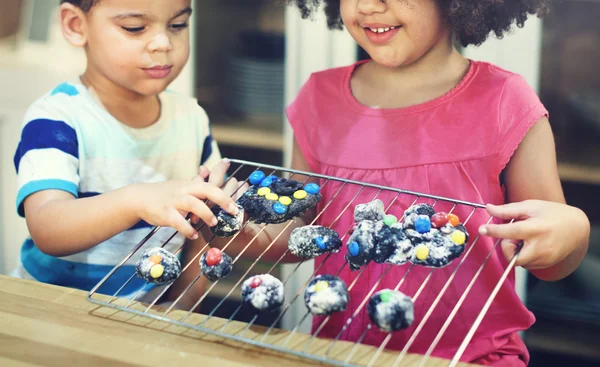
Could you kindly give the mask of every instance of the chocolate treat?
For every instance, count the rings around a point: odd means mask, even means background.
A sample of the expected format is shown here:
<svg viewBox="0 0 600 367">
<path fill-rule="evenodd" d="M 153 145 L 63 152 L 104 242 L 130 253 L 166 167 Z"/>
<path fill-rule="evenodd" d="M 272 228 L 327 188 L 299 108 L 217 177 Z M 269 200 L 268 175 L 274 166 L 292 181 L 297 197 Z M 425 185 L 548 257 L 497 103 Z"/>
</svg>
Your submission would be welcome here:
<svg viewBox="0 0 600 367">
<path fill-rule="evenodd" d="M 215 281 L 222 278 L 226 277 L 231 272 L 232 268 L 232 258 L 228 255 L 217 248 L 212 248 L 205 253 L 201 255 L 200 262 L 200 266 L 203 273 L 209 281 Z"/>
<path fill-rule="evenodd" d="M 360 204 L 355 207 L 354 214 L 354 219 L 356 222 L 360 222 L 364 220 L 379 221 L 383 219 L 385 215 L 385 211 L 383 202 L 379 198 L 368 203 Z"/>
<path fill-rule="evenodd" d="M 312 259 L 327 252 L 332 252 L 337 253 L 342 245 L 342 243 L 337 232 L 331 229 L 321 226 L 303 226 L 293 230 L 288 241 L 288 247 L 291 253 L 302 259 Z"/>
<path fill-rule="evenodd" d="M 369 263 L 373 258 L 375 254 L 376 240 L 376 234 L 381 227 L 381 222 L 376 222 L 368 220 L 363 220 L 355 227 L 347 243 L 347 254 L 345 257 L 349 265 L 351 270 L 355 271 L 360 269 L 360 267 Z"/>
<path fill-rule="evenodd" d="M 258 311 L 273 311 L 279 309 L 283 303 L 284 299 L 284 288 L 282 282 L 269 274 L 263 274 L 261 275 L 256 275 L 246 279 L 242 285 L 242 299 L 243 303 L 249 305 Z"/>
<path fill-rule="evenodd" d="M 388 263 L 396 265 L 401 265 L 409 261 L 412 256 L 413 250 L 413 245 L 404 232 L 400 223 L 392 223 L 389 219 L 387 223 L 392 225 L 383 225 L 381 229 L 376 234 L 376 245 L 374 261 L 378 263 Z"/>
<path fill-rule="evenodd" d="M 283 223 L 293 218 L 302 216 L 309 209 L 315 206 L 321 200 L 320 187 L 316 183 L 310 183 L 305 185 L 299 181 L 271 176 L 264 177 L 264 173 L 257 171 L 251 175 L 249 180 L 252 185 L 237 202 L 242 206 L 248 215 L 249 219 L 259 224 L 261 223 L 274 224 Z"/>
<path fill-rule="evenodd" d="M 218 222 L 216 226 L 210 227 L 211 232 L 218 237 L 229 237 L 234 235 L 242 229 L 244 218 L 244 208 L 237 204 L 239 211 L 238 215 L 234 216 L 226 212 L 218 206 L 215 205 L 210 209 L 217 218 Z"/>
<path fill-rule="evenodd" d="M 414 320 L 414 307 L 412 299 L 401 292 L 388 289 L 384 289 L 373 295 L 369 301 L 368 306 L 368 313 L 371 320 L 380 330 L 387 332 L 391 332 L 401 330 L 410 326 Z"/>
<path fill-rule="evenodd" d="M 345 310 L 349 300 L 348 290 L 345 283 L 339 277 L 330 275 L 318 275 L 310 281 L 305 291 L 304 296 L 305 304 L 312 315 L 319 316 L 325 316 L 337 312 Z"/>
<path fill-rule="evenodd" d="M 150 283 L 157 284 L 167 284 L 175 281 L 181 272 L 181 266 L 180 262 L 176 256 L 170 252 L 160 247 L 157 247 L 146 250 L 136 264 L 136 272 L 139 277 Z"/>
</svg>

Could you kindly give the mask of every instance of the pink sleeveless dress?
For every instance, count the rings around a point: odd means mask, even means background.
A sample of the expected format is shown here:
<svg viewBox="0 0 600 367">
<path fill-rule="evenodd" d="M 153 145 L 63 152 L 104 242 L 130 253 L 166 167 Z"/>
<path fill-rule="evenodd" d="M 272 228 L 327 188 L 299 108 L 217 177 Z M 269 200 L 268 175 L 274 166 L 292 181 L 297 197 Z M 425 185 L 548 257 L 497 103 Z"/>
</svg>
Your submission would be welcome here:
<svg viewBox="0 0 600 367">
<path fill-rule="evenodd" d="M 360 104 L 351 94 L 350 81 L 352 73 L 361 62 L 350 66 L 322 71 L 312 75 L 286 112 L 302 152 L 313 172 L 343 178 L 478 203 L 504 204 L 505 198 L 499 175 L 531 126 L 548 113 L 535 93 L 521 76 L 486 63 L 472 61 L 468 72 L 458 86 L 440 98 L 421 104 L 399 109 L 373 109 Z M 461 359 L 465 361 L 496 366 L 519 366 L 528 364 L 529 354 L 517 332 L 531 327 L 535 320 L 514 291 L 514 270 L 503 285 Z M 452 358 L 508 264 L 498 247 L 487 263 L 449 327 L 433 352 L 434 356 Z M 482 237 L 477 242 L 409 350 L 413 353 L 425 353 L 476 272 L 494 245 L 494 239 Z M 329 227 L 351 200 L 351 204 L 332 227 L 342 236 L 353 226 L 353 206 L 374 200 L 378 190 L 370 188 L 345 187 L 335 196 L 341 184 L 331 182 L 324 185 L 319 209 L 332 202 L 317 223 Z M 409 328 L 394 333 L 388 348 L 401 350 L 462 258 L 434 272 L 415 302 L 415 320 Z M 339 333 L 346 321 L 357 309 L 388 266 L 371 262 L 350 291 L 351 299 L 346 311 L 334 314 L 318 336 L 333 338 Z M 339 275 L 349 286 L 360 273 L 344 265 L 345 245 L 338 254 L 334 254 L 323 264 L 324 255 L 314 262 L 320 274 L 336 274 L 343 268 Z M 393 203 L 388 212 L 400 218 L 404 210 L 414 202 L 415 196 L 382 192 L 377 197 L 387 206 Z M 415 266 L 408 274 L 399 291 L 413 297 L 430 272 L 429 268 Z M 343 335 L 342 340 L 357 341 L 370 321 L 365 306 Z M 410 265 L 391 267 L 377 288 L 395 288 Z M 479 226 L 490 219 L 485 210 L 479 209 L 473 213 L 466 226 L 471 236 L 468 247 L 476 237 Z M 364 340 L 365 344 L 380 345 L 387 335 L 373 327 Z M 473 208 L 459 205 L 453 211 L 464 221 L 472 213 Z M 449 211 L 453 205 L 440 201 L 434 208 L 438 211 Z M 313 332 L 324 318 L 314 317 Z M 421 199 L 417 202 L 433 203 L 433 200 Z"/>
</svg>

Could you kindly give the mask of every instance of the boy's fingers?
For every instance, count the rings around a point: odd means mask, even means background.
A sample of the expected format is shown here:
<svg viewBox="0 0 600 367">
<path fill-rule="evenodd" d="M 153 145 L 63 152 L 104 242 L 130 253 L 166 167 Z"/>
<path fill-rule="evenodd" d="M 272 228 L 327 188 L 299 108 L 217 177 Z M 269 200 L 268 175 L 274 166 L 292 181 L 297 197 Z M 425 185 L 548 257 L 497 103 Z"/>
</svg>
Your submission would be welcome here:
<svg viewBox="0 0 600 367">
<path fill-rule="evenodd" d="M 489 203 L 486 207 L 487 212 L 492 216 L 503 220 L 520 219 L 526 218 L 530 216 L 531 208 L 526 202 L 519 202 L 515 203 L 510 203 L 505 205 L 497 206 Z"/>
<path fill-rule="evenodd" d="M 525 221 L 520 221 L 511 223 L 503 224 L 490 224 L 482 225 L 479 230 L 480 234 L 483 235 L 495 238 L 507 239 L 520 240 L 526 239 L 530 237 L 531 233 L 530 225 Z"/>
<path fill-rule="evenodd" d="M 237 206 L 230 196 L 226 194 L 223 190 L 213 185 L 205 183 L 201 183 L 203 184 L 194 185 L 189 193 L 194 196 L 198 198 L 205 198 L 214 203 L 222 208 L 227 212 L 232 215 L 236 215 L 240 212 Z"/>
<path fill-rule="evenodd" d="M 209 208 L 199 199 L 191 195 L 185 198 L 181 204 L 181 208 L 193 214 L 198 218 L 202 220 L 210 226 L 213 226 L 217 224 L 217 220 L 215 216 Z"/>
<path fill-rule="evenodd" d="M 210 173 L 208 180 L 208 182 L 218 187 L 220 187 L 223 185 L 225 176 L 230 166 L 229 160 L 223 159 L 217 164 L 213 168 Z"/>
<path fill-rule="evenodd" d="M 200 166 L 198 174 L 205 182 L 210 175 L 210 171 L 207 167 L 203 166 Z"/>
<path fill-rule="evenodd" d="M 224 192 L 231 197 L 235 197 L 233 195 L 238 193 L 239 189 L 238 182 L 235 178 L 231 178 L 225 185 L 223 188 Z"/>
<path fill-rule="evenodd" d="M 169 220 L 169 226 L 170 226 L 189 239 L 193 240 L 197 239 L 199 235 L 194 229 L 177 210 L 173 210 L 170 215 Z"/>
</svg>

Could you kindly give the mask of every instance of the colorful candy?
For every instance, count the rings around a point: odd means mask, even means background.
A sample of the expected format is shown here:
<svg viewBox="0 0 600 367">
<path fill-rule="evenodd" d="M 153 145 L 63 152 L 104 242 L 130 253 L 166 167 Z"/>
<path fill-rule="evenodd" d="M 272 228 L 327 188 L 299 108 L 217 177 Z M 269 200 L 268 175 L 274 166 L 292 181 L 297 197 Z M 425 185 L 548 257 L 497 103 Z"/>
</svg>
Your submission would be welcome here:
<svg viewBox="0 0 600 367">
<path fill-rule="evenodd" d="M 295 199 L 301 200 L 306 198 L 308 194 L 305 190 L 297 190 L 293 195 Z"/>
<path fill-rule="evenodd" d="M 324 250 L 328 249 L 327 248 L 327 244 L 325 240 L 321 237 L 316 237 L 315 240 L 315 242 L 319 249 Z"/>
<path fill-rule="evenodd" d="M 393 293 L 392 292 L 388 290 L 389 291 L 384 291 L 380 293 L 380 297 L 381 301 L 385 303 L 390 301 L 392 299 L 393 295 Z"/>
<path fill-rule="evenodd" d="M 267 200 L 272 201 L 277 201 L 279 198 L 280 197 L 276 194 L 271 192 L 267 194 L 266 193 L 265 197 Z"/>
<path fill-rule="evenodd" d="M 396 216 L 392 215 L 387 215 L 383 217 L 383 222 L 386 226 L 390 226 L 398 222 L 398 220 Z"/>
<path fill-rule="evenodd" d="M 249 180 L 252 185 L 257 185 L 261 183 L 264 179 L 266 175 L 265 174 L 264 172 L 260 171 L 255 171 L 250 175 Z"/>
<path fill-rule="evenodd" d="M 315 195 L 319 193 L 320 191 L 320 186 L 314 183 L 310 183 L 305 186 L 304 187 L 304 191 L 305 191 L 309 194 Z"/>
<path fill-rule="evenodd" d="M 149 262 L 153 263 L 154 264 L 160 264 L 162 261 L 162 256 L 158 255 L 159 254 L 154 254 L 149 258 Z"/>
<path fill-rule="evenodd" d="M 460 224 L 460 220 L 458 216 L 454 214 L 448 214 L 447 216 L 449 221 L 452 226 L 456 227 Z"/>
<path fill-rule="evenodd" d="M 414 223 L 415 229 L 418 232 L 423 234 L 424 233 L 428 233 L 431 229 L 431 223 L 430 218 L 426 215 L 419 215 L 415 221 Z"/>
<path fill-rule="evenodd" d="M 250 284 L 250 287 L 256 289 L 254 288 L 258 288 L 262 283 L 262 280 L 258 277 L 254 277 L 256 278 L 253 278 Z"/>
<path fill-rule="evenodd" d="M 458 245 L 462 245 L 464 244 L 466 240 L 466 236 L 464 232 L 457 230 L 453 232 L 451 236 L 451 240 Z"/>
<path fill-rule="evenodd" d="M 431 221 L 434 228 L 440 228 L 446 225 L 449 221 L 448 214 L 444 212 L 438 212 L 432 216 Z"/>
<path fill-rule="evenodd" d="M 358 243 L 353 241 L 348 246 L 348 250 L 351 256 L 356 256 L 359 254 L 360 248 L 359 244 Z"/>
<path fill-rule="evenodd" d="M 206 264 L 209 266 L 214 266 L 220 263 L 222 259 L 222 254 L 220 249 L 216 248 L 212 248 L 207 252 L 206 259 Z"/>
<path fill-rule="evenodd" d="M 415 254 L 418 260 L 424 261 L 428 258 L 429 254 L 429 250 L 427 246 L 423 245 L 418 245 L 415 250 Z"/>
<path fill-rule="evenodd" d="M 287 210 L 287 207 L 279 202 L 275 202 L 272 207 L 275 213 L 280 214 L 285 214 Z M 269 195 L 271 195 L 270 193 Z M 271 200 L 273 200 L 272 198 Z"/>
<path fill-rule="evenodd" d="M 150 275 L 151 277 L 156 279 L 161 277 L 164 272 L 164 266 L 160 265 L 161 264 L 157 264 L 153 266 L 150 271 Z"/>
<path fill-rule="evenodd" d="M 328 288 L 329 286 L 328 282 L 326 281 L 318 281 L 315 285 L 315 291 L 318 292 L 322 291 Z"/>
<path fill-rule="evenodd" d="M 283 196 L 279 198 L 279 202 L 284 205 L 287 206 L 288 206 L 292 203 L 292 199 L 290 197 L 286 196 Z"/>
<path fill-rule="evenodd" d="M 263 188 L 258 189 L 257 194 L 260 196 L 265 196 L 271 192 L 270 188 L 266 187 L 261 187 Z"/>
</svg>

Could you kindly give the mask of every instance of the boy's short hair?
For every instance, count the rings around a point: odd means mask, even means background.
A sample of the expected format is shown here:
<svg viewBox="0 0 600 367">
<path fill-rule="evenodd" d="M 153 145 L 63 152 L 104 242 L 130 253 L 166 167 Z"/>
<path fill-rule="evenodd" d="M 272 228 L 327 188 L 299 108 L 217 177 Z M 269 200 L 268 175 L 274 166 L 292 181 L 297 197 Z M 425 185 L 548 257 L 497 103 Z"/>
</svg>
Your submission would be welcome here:
<svg viewBox="0 0 600 367">
<path fill-rule="evenodd" d="M 65 3 L 69 3 L 80 8 L 83 11 L 87 13 L 91 8 L 99 2 L 99 0 L 61 0 L 61 4 Z"/>
</svg>

